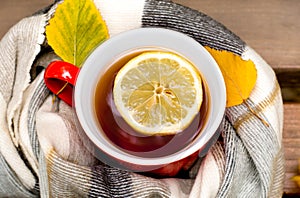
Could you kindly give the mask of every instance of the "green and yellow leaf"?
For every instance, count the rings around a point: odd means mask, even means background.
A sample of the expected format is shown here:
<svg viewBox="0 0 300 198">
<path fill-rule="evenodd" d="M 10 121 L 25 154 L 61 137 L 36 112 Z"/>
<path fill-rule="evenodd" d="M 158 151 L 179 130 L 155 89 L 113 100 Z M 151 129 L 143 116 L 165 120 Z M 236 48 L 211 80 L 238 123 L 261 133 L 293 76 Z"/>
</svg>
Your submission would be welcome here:
<svg viewBox="0 0 300 198">
<path fill-rule="evenodd" d="M 50 19 L 49 24 L 46 28 L 46 35 L 49 44 L 53 49 L 56 54 L 65 61 L 73 64 L 79 67 L 81 67 L 86 58 L 94 48 L 109 37 L 108 30 L 106 25 L 94 3 L 92 0 L 65 0 L 63 3 L 59 4 L 53 18 Z"/>
</svg>

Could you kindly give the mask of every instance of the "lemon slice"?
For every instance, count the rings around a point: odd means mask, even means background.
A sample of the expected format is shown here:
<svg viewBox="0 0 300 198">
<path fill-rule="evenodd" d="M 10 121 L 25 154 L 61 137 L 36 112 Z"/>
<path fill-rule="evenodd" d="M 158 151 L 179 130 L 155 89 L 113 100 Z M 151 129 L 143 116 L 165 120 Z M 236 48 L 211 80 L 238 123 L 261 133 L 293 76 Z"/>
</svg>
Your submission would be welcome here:
<svg viewBox="0 0 300 198">
<path fill-rule="evenodd" d="M 116 77 L 114 83 L 113 93 L 114 101 L 118 111 L 126 122 L 136 131 L 148 135 L 162 135 L 175 134 L 187 128 L 199 111 L 203 99 L 203 95 L 200 75 L 194 65 L 179 55 L 169 52 L 164 52 L 154 51 L 152 52 L 145 52 L 133 58 L 121 68 Z"/>
</svg>

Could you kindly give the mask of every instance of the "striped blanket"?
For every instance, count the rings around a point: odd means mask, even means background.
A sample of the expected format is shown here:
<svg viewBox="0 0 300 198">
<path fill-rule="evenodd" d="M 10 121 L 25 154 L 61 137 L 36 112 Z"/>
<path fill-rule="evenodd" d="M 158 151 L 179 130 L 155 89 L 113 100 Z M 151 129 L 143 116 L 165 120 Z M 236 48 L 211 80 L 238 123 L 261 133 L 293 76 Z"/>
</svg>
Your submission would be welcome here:
<svg viewBox="0 0 300 198">
<path fill-rule="evenodd" d="M 283 188 L 284 166 L 284 161 L 282 149 L 283 107 L 279 85 L 272 69 L 257 53 L 237 36 L 221 24 L 200 12 L 166 0 L 95 0 L 96 5 L 106 22 L 111 36 L 130 29 L 145 27 L 163 27 L 185 33 L 203 45 L 232 52 L 240 56 L 244 59 L 250 59 L 255 63 L 258 74 L 257 83 L 247 102 L 258 115 L 268 122 L 270 126 L 266 126 L 248 110 L 247 106 L 243 104 L 227 108 L 220 139 L 213 145 L 206 156 L 198 160 L 192 168 L 186 173 L 184 178 L 155 178 L 115 168 L 104 164 L 97 160 L 87 147 L 91 146 L 91 142 L 82 135 L 82 131 L 77 129 L 72 108 L 60 100 L 53 104 L 51 94 L 46 87 L 43 80 L 43 72 L 45 67 L 57 57 L 48 46 L 45 36 L 45 27 L 50 18 L 55 11 L 56 4 L 50 6 L 32 16 L 25 18 L 10 29 L 0 42 L 0 197 L 158 197 L 189 197 L 194 198 L 201 197 L 281 197 Z"/>
</svg>

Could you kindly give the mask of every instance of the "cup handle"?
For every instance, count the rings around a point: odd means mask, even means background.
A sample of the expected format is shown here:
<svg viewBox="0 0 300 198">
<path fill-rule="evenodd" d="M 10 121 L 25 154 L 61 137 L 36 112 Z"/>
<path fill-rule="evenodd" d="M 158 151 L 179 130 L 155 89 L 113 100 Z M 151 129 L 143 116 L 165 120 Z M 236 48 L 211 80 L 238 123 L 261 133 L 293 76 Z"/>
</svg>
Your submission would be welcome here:
<svg viewBox="0 0 300 198">
<path fill-rule="evenodd" d="M 45 71 L 44 76 L 44 81 L 49 90 L 69 105 L 73 107 L 73 88 L 75 85 L 78 74 L 80 70 L 79 68 L 72 64 L 62 61 L 54 61 L 49 64 Z"/>
</svg>

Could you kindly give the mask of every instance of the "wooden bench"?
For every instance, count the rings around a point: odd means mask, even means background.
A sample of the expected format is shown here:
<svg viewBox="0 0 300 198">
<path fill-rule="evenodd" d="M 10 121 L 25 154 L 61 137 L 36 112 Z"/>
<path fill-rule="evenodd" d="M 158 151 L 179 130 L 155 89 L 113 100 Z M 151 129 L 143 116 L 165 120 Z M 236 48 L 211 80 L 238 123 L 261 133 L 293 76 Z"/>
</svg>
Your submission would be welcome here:
<svg viewBox="0 0 300 198">
<path fill-rule="evenodd" d="M 241 1 L 237 0 L 225 1 L 211 0 L 207 1 L 193 0 L 174 0 L 174 1 L 205 13 L 222 23 L 239 36 L 261 55 L 273 68 L 276 72 L 284 100 L 284 124 L 283 143 L 285 151 L 286 167 L 286 173 L 284 187 L 285 194 L 284 197 L 300 197 L 300 188 L 290 178 L 298 173 L 298 159 L 300 159 L 300 41 L 299 37 L 300 27 L 299 19 L 300 13 L 300 1 L 269 0 L 265 1 L 254 0 L 252 1 Z M 0 15 L 0 39 L 7 32 L 9 28 L 22 18 L 29 15 L 53 2 L 53 0 L 1 0 Z"/>
</svg>

